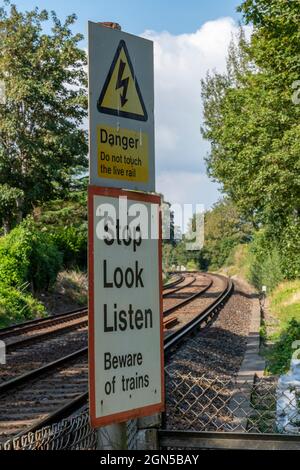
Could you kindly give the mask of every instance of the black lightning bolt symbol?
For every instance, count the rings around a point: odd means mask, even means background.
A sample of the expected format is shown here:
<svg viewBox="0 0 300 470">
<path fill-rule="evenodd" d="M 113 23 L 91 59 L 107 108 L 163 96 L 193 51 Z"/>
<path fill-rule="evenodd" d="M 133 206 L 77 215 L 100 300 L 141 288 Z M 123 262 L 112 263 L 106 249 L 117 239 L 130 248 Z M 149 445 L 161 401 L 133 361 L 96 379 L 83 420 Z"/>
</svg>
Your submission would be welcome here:
<svg viewBox="0 0 300 470">
<path fill-rule="evenodd" d="M 122 78 L 126 64 L 126 63 L 121 60 L 120 61 L 118 75 L 118 77 L 116 85 L 116 90 L 123 87 L 123 90 L 121 95 L 120 96 L 121 104 L 122 108 L 126 103 L 128 101 L 126 98 L 128 87 L 129 81 L 129 77 L 122 79 Z"/>
</svg>

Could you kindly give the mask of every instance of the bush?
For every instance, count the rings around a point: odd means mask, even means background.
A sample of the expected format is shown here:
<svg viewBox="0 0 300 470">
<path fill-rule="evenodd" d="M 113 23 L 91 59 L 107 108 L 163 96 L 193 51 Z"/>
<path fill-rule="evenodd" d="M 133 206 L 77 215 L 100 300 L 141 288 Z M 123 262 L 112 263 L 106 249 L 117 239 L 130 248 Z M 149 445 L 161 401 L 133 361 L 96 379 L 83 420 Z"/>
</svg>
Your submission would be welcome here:
<svg viewBox="0 0 300 470">
<path fill-rule="evenodd" d="M 286 220 L 284 228 L 276 228 L 268 227 L 256 233 L 250 247 L 250 275 L 249 279 L 255 287 L 260 289 L 262 285 L 266 285 L 271 292 L 283 279 L 294 279 L 300 275 L 300 224 L 297 219 L 291 218 Z"/>
<path fill-rule="evenodd" d="M 200 269 L 199 268 L 197 264 L 194 260 L 189 260 L 191 261 L 188 261 L 186 265 L 186 269 L 191 271 L 196 270 Z"/>
<path fill-rule="evenodd" d="M 45 315 L 45 307 L 23 289 L 19 289 L 0 283 L 0 328 L 5 327 L 13 323 L 17 323 L 26 320 Z"/>
<path fill-rule="evenodd" d="M 286 225 L 281 234 L 279 247 L 281 256 L 281 265 L 284 276 L 288 279 L 293 279 L 300 276 L 300 222 L 297 220 L 288 220 Z"/>
<path fill-rule="evenodd" d="M 5 234 L 7 230 L 9 230 L 16 221 L 18 217 L 19 207 L 24 196 L 24 192 L 18 188 L 12 187 L 6 184 L 0 184 L 0 220 L 3 224 L 3 227 Z"/>
<path fill-rule="evenodd" d="M 42 207 L 40 211 L 36 213 L 36 223 L 42 230 L 47 231 L 56 245 L 63 255 L 63 264 L 66 269 L 77 267 L 81 268 L 85 270 L 87 266 L 87 234 L 88 230 L 87 225 L 87 190 L 78 192 L 70 192 L 65 200 L 54 200 L 49 202 Z"/>
<path fill-rule="evenodd" d="M 283 275 L 281 269 L 279 252 L 275 249 L 270 253 L 265 253 L 264 257 L 260 259 L 257 257 L 251 257 L 249 278 L 251 282 L 259 291 L 264 284 L 267 288 L 267 291 L 270 292 L 283 280 Z"/>
<path fill-rule="evenodd" d="M 57 274 L 62 265 L 62 255 L 49 235 L 38 230 L 31 219 L 27 219 L 0 240 L 0 282 L 9 286 L 18 287 L 28 282 L 33 290 L 47 289 L 55 282 Z"/>
<path fill-rule="evenodd" d="M 293 342 L 299 340 L 300 336 L 300 322 L 294 319 L 291 319 L 280 335 L 279 339 L 271 349 L 271 350 L 267 355 L 268 362 L 267 369 L 270 373 L 276 374 L 280 374 L 284 373 L 289 370 L 291 358 L 294 351 L 296 351 L 292 347 Z"/>
<path fill-rule="evenodd" d="M 261 230 L 255 234 L 253 241 L 250 245 L 249 252 L 250 267 L 249 268 L 249 280 L 259 291 L 263 285 L 267 286 L 268 291 L 272 291 L 283 279 L 284 277 L 281 266 L 281 257 L 278 249 L 272 243 L 267 236 L 265 231 Z"/>
<path fill-rule="evenodd" d="M 235 247 L 230 254 L 226 262 L 224 267 L 226 275 L 231 276 L 237 276 L 241 277 L 245 279 L 249 279 L 250 262 L 249 257 L 249 244 L 240 244 Z"/>
</svg>

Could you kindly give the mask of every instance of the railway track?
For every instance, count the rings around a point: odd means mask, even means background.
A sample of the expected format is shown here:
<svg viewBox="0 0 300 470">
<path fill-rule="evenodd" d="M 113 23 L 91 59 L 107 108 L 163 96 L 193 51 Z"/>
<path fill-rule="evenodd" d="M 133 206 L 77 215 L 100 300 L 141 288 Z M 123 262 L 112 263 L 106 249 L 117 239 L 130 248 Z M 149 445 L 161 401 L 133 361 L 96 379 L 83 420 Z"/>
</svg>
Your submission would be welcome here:
<svg viewBox="0 0 300 470">
<path fill-rule="evenodd" d="M 56 336 L 87 326 L 88 320 L 88 311 L 86 306 L 82 308 L 45 318 L 41 318 L 25 322 L 7 327 L 0 330 L 0 340 L 4 341 L 6 345 L 6 352 L 9 352 L 17 348 L 21 347 L 45 340 L 55 335 Z M 178 275 L 176 280 L 170 283 L 164 287 L 163 298 L 167 298 L 179 291 L 191 285 L 195 280 L 195 276 L 191 276 Z"/>
<path fill-rule="evenodd" d="M 0 384 L 0 442 L 53 423 L 69 415 L 82 406 L 88 400 L 87 387 L 87 346 L 77 351 L 31 371 Z M 203 283 L 204 278 L 193 274 L 196 279 L 192 286 L 202 283 L 202 293 L 194 291 L 188 303 L 187 299 L 181 299 L 177 307 L 172 307 L 180 319 L 172 330 L 165 332 L 165 341 L 164 346 L 166 359 L 168 358 L 181 342 L 201 325 L 206 324 L 212 319 L 222 306 L 232 291 L 232 283 L 224 277 L 214 275 L 215 283 Z M 219 284 L 217 288 L 209 294 L 211 285 Z M 206 299 L 201 297 L 206 293 Z"/>
<path fill-rule="evenodd" d="M 52 421 L 63 412 L 72 411 L 67 405 L 78 403 L 81 395 L 86 393 L 87 379 L 88 370 L 87 365 L 87 349 L 86 347 L 71 354 L 16 378 L 6 382 L 0 386 L 0 391 L 1 401 L 0 406 L 1 426 L 1 434 L 0 441 L 4 441 L 10 437 L 19 435 L 24 429 L 28 432 L 42 426 L 49 424 L 49 409 L 55 410 L 51 413 Z M 66 377 L 72 379 L 66 381 Z"/>
<path fill-rule="evenodd" d="M 191 274 L 185 278 L 185 284 L 181 287 L 177 287 L 173 292 L 167 293 L 163 296 L 164 300 L 164 317 L 168 316 L 179 308 L 187 304 L 196 298 L 200 296 L 211 287 L 213 282 L 210 277 L 202 273 L 195 274 Z M 177 292 L 181 290 L 182 292 Z"/>
<path fill-rule="evenodd" d="M 173 288 L 179 284 L 181 282 L 182 282 L 184 275 L 180 273 L 180 274 L 178 273 L 172 277 L 171 280 L 167 284 L 163 285 L 163 290 L 166 291 L 168 289 Z"/>
<path fill-rule="evenodd" d="M 183 316 L 187 317 L 186 321 L 182 322 L 178 328 L 166 335 L 164 343 L 165 358 L 169 358 L 180 343 L 184 340 L 191 334 L 198 330 L 203 324 L 207 326 L 219 312 L 233 291 L 233 282 L 228 278 L 218 275 L 213 275 L 216 277 L 222 282 L 223 288 L 219 293 L 217 291 L 213 302 L 208 303 L 198 314 Z M 196 304 L 193 307 L 196 311 L 198 307 L 197 303 L 199 299 L 197 295 L 195 299 Z M 186 309 L 186 304 L 181 308 Z"/>
<path fill-rule="evenodd" d="M 1 335 L 7 346 L 7 362 L 6 366 L 0 368 L 0 384 L 7 380 L 22 374 L 26 371 L 39 368 L 47 362 L 52 362 L 87 345 L 87 316 L 86 309 L 84 308 L 72 312 L 53 317 L 30 321 L 20 325 L 15 325 L 0 331 Z M 188 288 L 196 278 L 194 274 L 187 274 L 177 276 L 176 281 L 173 285 L 172 292 L 169 284 L 164 301 L 164 309 L 168 314 L 167 309 L 171 302 L 179 304 L 182 300 L 182 294 L 186 297 L 185 303 L 194 295 L 193 291 L 189 293 Z M 169 317 L 165 321 L 165 330 L 169 329 L 178 323 L 177 318 L 173 317 Z M 177 293 L 173 293 L 176 288 Z M 194 289 L 198 289 L 195 285 Z"/>
</svg>

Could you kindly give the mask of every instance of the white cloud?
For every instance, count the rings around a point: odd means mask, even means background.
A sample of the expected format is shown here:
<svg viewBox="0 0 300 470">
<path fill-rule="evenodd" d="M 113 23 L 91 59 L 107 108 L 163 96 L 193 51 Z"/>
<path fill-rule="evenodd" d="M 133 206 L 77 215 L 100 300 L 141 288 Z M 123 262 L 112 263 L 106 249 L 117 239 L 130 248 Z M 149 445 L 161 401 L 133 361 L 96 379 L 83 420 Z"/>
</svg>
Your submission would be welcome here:
<svg viewBox="0 0 300 470">
<path fill-rule="evenodd" d="M 167 32 L 146 31 L 141 36 L 154 41 L 155 100 L 156 151 L 157 190 L 163 193 L 170 202 L 193 203 L 204 203 L 206 207 L 210 207 L 220 196 L 215 183 L 210 182 L 205 173 L 205 167 L 204 158 L 209 148 L 208 143 L 203 141 L 200 134 L 200 129 L 202 117 L 201 92 L 200 80 L 205 77 L 207 70 L 215 69 L 220 72 L 225 70 L 227 51 L 231 39 L 238 31 L 238 26 L 232 18 L 223 18 L 206 23 L 194 33 L 189 34 L 173 35 Z"/>
<path fill-rule="evenodd" d="M 158 173 L 156 181 L 157 190 L 164 194 L 166 200 L 171 202 L 173 204 L 181 203 L 182 204 L 204 204 L 206 209 L 213 204 L 220 198 L 220 194 L 218 192 L 218 187 L 217 183 L 210 181 L 205 173 L 197 172 L 190 172 L 178 170 L 171 170 L 159 172 Z"/>
</svg>

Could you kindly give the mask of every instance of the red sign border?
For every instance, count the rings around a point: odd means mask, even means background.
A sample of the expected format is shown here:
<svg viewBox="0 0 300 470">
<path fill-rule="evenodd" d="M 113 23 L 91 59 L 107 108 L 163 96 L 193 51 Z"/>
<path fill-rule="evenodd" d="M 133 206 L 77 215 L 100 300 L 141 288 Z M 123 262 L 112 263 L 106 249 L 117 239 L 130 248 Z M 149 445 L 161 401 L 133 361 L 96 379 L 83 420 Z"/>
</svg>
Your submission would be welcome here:
<svg viewBox="0 0 300 470">
<path fill-rule="evenodd" d="M 112 188 L 94 186 L 90 185 L 88 188 L 88 262 L 89 284 L 88 315 L 88 328 L 89 382 L 89 401 L 91 426 L 95 428 L 153 414 L 164 411 L 164 398 L 165 393 L 164 382 L 164 359 L 163 336 L 163 315 L 162 292 L 162 253 L 161 232 L 162 228 L 161 213 L 159 210 L 159 232 L 158 245 L 159 267 L 160 312 L 160 336 L 161 358 L 161 399 L 160 403 L 155 404 L 129 410 L 101 417 L 96 417 L 95 380 L 95 359 L 94 340 L 95 340 L 94 327 L 94 232 L 93 228 L 94 224 L 94 210 L 93 206 L 94 196 L 98 195 L 117 198 L 122 196 L 134 201 L 147 202 L 160 205 L 161 201 L 161 196 Z"/>
</svg>

